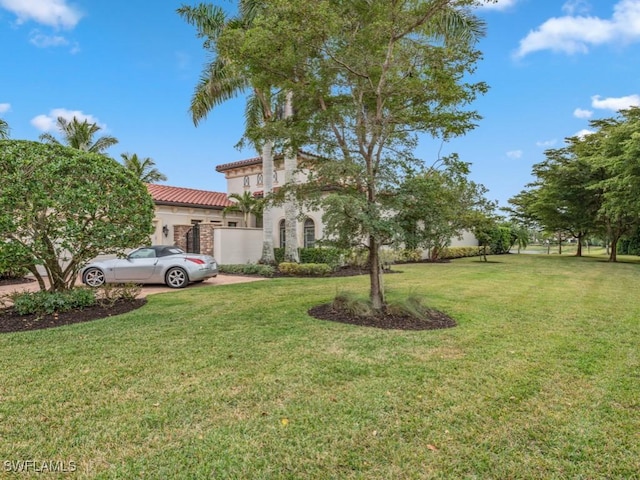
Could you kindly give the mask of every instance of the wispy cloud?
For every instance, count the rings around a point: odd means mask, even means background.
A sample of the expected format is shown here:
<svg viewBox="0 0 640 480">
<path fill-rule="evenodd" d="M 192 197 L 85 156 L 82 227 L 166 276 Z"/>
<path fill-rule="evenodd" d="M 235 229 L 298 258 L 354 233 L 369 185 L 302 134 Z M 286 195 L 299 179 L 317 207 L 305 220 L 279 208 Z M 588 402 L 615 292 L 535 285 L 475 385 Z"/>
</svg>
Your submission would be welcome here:
<svg viewBox="0 0 640 480">
<path fill-rule="evenodd" d="M 573 113 L 574 117 L 581 119 L 587 119 L 592 117 L 593 113 L 594 112 L 589 110 L 578 108 L 576 108 Z"/>
<path fill-rule="evenodd" d="M 592 108 L 605 109 L 614 111 L 618 111 L 623 109 L 627 109 L 633 106 L 640 106 L 640 95 L 635 94 L 630 96 L 602 98 L 598 95 L 591 97 L 592 101 Z"/>
<path fill-rule="evenodd" d="M 31 21 L 52 27 L 70 29 L 75 27 L 82 17 L 82 13 L 76 8 L 68 4 L 66 0 L 0 0 L 0 7 L 11 12 L 16 15 L 18 24 L 25 23 Z"/>
<path fill-rule="evenodd" d="M 505 10 L 515 5 L 518 0 L 499 0 L 495 3 L 489 3 L 488 4 L 489 0 L 481 0 L 485 2 L 480 5 L 480 8 L 490 10 Z"/>
<path fill-rule="evenodd" d="M 513 151 L 509 151 L 506 153 L 507 157 L 511 158 L 512 159 L 518 159 L 522 158 L 523 154 L 523 151 L 521 150 L 511 150 Z"/>
<path fill-rule="evenodd" d="M 606 44 L 623 44 L 640 40 L 640 0 L 621 0 L 614 5 L 612 17 L 608 20 L 593 16 L 577 16 L 573 14 L 549 19 L 535 30 L 531 32 L 522 40 L 515 54 L 515 58 L 521 58 L 535 51 L 547 50 L 569 54 L 587 53 L 590 47 Z M 567 2 L 564 7 L 565 11 L 576 12 L 579 5 L 583 5 L 583 11 L 586 4 L 579 2 Z"/>
<path fill-rule="evenodd" d="M 589 13 L 591 6 L 587 0 L 568 0 L 562 7 L 562 11 L 568 15 L 574 15 L 579 14 L 583 15 Z"/>
<path fill-rule="evenodd" d="M 11 110 L 11 105 L 8 103 L 0 103 L 0 113 L 5 113 Z"/>
<path fill-rule="evenodd" d="M 82 111 L 76 110 L 69 110 L 62 108 L 58 108 L 50 111 L 49 114 L 42 114 L 33 118 L 30 123 L 39 130 L 43 132 L 49 132 L 56 129 L 56 122 L 58 117 L 62 117 L 69 121 L 71 121 L 74 117 L 81 121 L 87 120 L 90 123 L 96 123 L 102 130 L 106 130 L 106 125 L 99 122 L 97 118 L 92 115 L 83 113 Z"/>
<path fill-rule="evenodd" d="M 540 141 L 536 142 L 536 146 L 544 148 L 549 148 L 553 146 L 557 143 L 557 139 L 553 139 L 551 140 Z"/>
</svg>

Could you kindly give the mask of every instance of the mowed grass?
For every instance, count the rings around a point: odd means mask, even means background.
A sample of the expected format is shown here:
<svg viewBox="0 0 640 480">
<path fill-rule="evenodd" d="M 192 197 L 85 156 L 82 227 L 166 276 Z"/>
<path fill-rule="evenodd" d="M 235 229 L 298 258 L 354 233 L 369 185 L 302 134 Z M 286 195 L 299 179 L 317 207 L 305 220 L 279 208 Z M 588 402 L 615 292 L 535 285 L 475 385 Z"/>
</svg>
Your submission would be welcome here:
<svg viewBox="0 0 640 480">
<path fill-rule="evenodd" d="M 384 275 L 390 297 L 423 294 L 428 303 L 457 319 L 456 329 L 417 332 L 387 331 L 316 320 L 305 314 L 310 307 L 329 301 L 340 290 L 367 292 L 368 277 L 324 279 L 277 279 L 247 284 L 200 288 L 153 296 L 143 309 L 119 317 L 55 329 L 0 336 L 0 461 L 74 461 L 78 468 L 74 478 L 390 479 L 463 478 L 497 479 L 640 478 L 640 264 L 632 263 L 609 264 L 598 259 L 539 255 L 491 256 L 489 264 L 468 258 L 447 264 L 395 266 L 403 273 Z"/>
</svg>

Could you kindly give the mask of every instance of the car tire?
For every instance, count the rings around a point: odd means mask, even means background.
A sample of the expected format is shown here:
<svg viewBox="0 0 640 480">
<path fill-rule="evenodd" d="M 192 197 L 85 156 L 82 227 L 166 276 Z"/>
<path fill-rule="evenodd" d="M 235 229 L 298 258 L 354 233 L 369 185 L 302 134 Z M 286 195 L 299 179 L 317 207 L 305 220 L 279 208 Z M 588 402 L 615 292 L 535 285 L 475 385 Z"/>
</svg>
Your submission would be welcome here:
<svg viewBox="0 0 640 480">
<path fill-rule="evenodd" d="M 189 282 L 188 274 L 184 269 L 177 267 L 171 267 L 167 272 L 165 276 L 165 282 L 168 287 L 173 288 L 183 288 L 187 286 Z"/>
<path fill-rule="evenodd" d="M 83 275 L 83 283 L 91 287 L 96 288 L 104 285 L 105 281 L 105 277 L 104 272 L 98 268 L 92 267 L 85 271 Z"/>
</svg>

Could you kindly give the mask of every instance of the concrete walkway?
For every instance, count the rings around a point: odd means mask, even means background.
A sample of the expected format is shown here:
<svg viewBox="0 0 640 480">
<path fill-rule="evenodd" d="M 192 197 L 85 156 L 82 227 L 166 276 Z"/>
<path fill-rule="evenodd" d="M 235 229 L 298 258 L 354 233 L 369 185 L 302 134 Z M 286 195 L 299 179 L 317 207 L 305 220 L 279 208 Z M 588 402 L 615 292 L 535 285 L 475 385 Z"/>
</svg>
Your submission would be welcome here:
<svg viewBox="0 0 640 480">
<path fill-rule="evenodd" d="M 265 280 L 265 278 L 230 275 L 218 275 L 217 277 L 208 279 L 200 283 L 190 284 L 186 289 L 200 288 L 205 286 L 220 285 L 251 282 Z M 0 285 L 0 297 L 8 293 L 26 291 L 38 291 L 39 287 L 37 281 L 27 283 L 4 285 Z M 156 285 L 144 285 L 138 298 L 143 298 L 149 295 L 166 292 L 175 292 L 182 289 L 173 289 L 161 284 Z M 79 280 L 76 285 L 83 285 Z"/>
</svg>

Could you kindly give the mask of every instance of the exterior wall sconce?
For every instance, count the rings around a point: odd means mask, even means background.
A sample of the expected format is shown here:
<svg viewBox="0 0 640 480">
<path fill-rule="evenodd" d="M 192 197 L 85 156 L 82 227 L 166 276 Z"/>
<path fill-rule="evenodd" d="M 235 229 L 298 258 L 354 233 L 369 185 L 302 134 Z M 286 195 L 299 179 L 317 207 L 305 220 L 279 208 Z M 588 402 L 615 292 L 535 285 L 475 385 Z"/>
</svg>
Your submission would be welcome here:
<svg viewBox="0 0 640 480">
<path fill-rule="evenodd" d="M 165 237 L 168 237 L 169 233 L 169 229 L 167 225 L 164 225 L 162 229 L 162 231 Z"/>
</svg>

